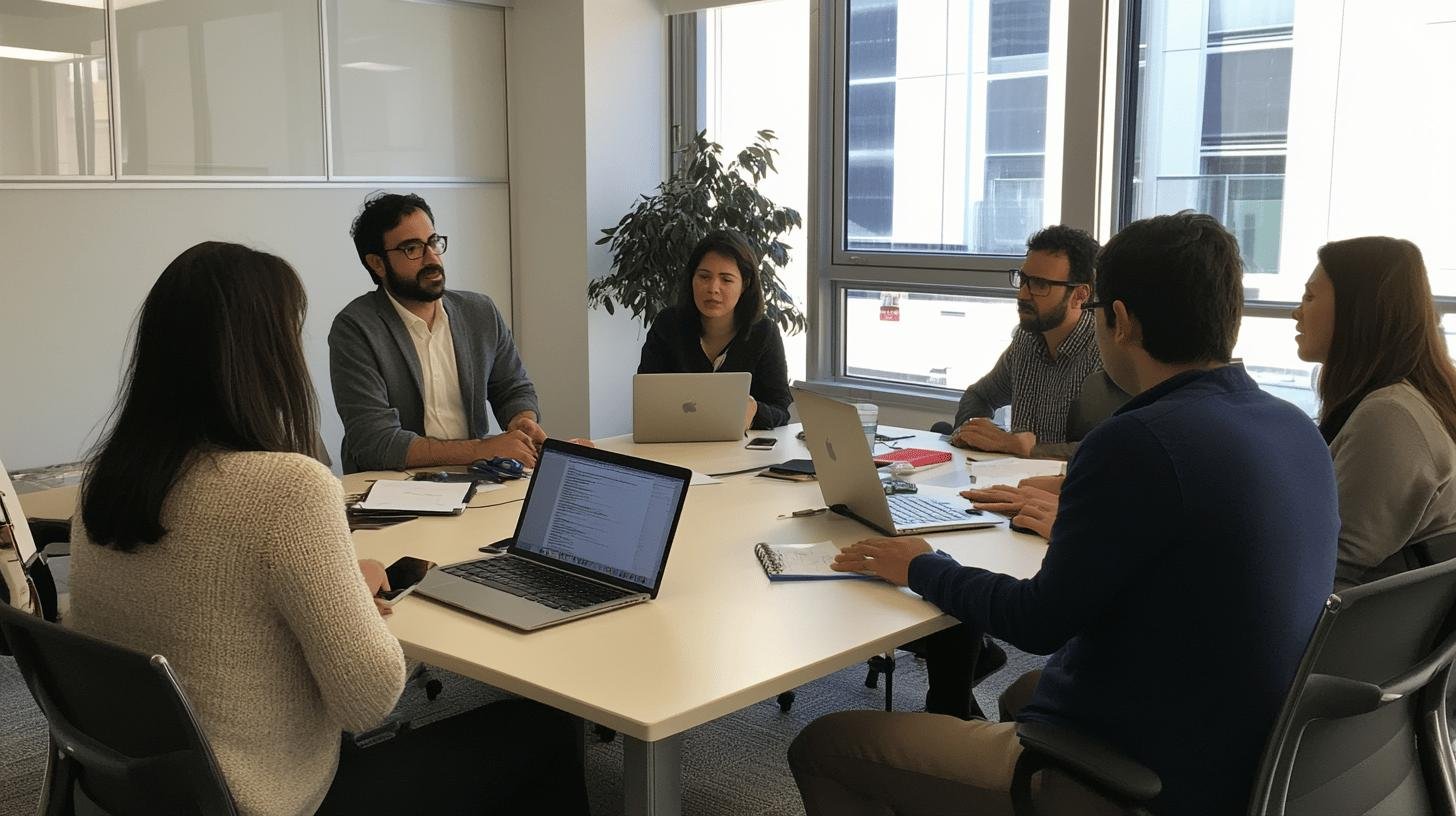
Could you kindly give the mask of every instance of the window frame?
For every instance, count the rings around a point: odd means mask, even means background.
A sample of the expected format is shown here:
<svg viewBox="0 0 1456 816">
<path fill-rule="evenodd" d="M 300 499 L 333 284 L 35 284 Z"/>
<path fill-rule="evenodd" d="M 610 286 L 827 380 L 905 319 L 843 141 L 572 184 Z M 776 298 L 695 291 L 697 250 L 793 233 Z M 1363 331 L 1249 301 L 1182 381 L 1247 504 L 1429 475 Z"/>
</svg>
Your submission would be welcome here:
<svg viewBox="0 0 1456 816">
<path fill-rule="evenodd" d="M 846 223 L 848 43 L 848 0 L 824 0 L 811 15 L 810 168 L 815 172 L 809 186 L 810 227 L 808 312 L 811 317 L 806 378 L 819 390 L 845 397 L 871 396 L 885 402 L 931 411 L 953 411 L 961 392 L 955 389 L 850 376 L 846 373 L 845 289 L 868 288 L 1015 299 L 1016 294 L 1005 281 L 1005 270 L 1019 264 L 1023 255 L 886 251 L 847 248 Z M 1116 40 L 1102 35 L 1109 27 L 1104 5 L 1062 0 L 1051 0 L 1047 80 L 1048 120 L 1062 120 L 1061 166 L 1044 159 L 1044 179 L 1049 190 L 1059 185 L 1059 222 L 1078 226 L 1103 238 L 1108 233 L 1117 198 L 1108 182 L 1118 176 L 1111 165 L 1121 163 L 1120 152 L 1103 147 L 1113 141 L 1121 117 L 1112 115 L 1121 101 L 1116 77 L 1122 73 L 1122 61 L 1107 59 L 1117 53 Z M 1053 142 L 1047 142 L 1043 157 L 1052 153 Z M 1096 32 L 1074 38 L 1070 32 Z"/>
</svg>

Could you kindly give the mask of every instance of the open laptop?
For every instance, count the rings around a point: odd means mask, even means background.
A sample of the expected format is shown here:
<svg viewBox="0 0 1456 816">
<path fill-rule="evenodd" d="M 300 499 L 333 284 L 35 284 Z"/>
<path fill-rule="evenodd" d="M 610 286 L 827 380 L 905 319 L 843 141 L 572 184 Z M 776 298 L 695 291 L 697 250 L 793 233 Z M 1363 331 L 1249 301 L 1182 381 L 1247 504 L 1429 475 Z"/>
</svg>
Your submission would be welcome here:
<svg viewBox="0 0 1456 816">
<path fill-rule="evenodd" d="M 745 414 L 752 376 L 749 372 L 638 374 L 633 377 L 633 441 L 638 443 L 715 441 L 738 440 L 743 438 Z"/>
<path fill-rule="evenodd" d="M 921 493 L 886 495 L 855 407 L 797 388 L 790 388 L 805 431 L 804 439 L 813 460 L 817 477 L 826 505 L 832 510 L 855 519 L 887 535 L 894 536 L 991 527 L 1006 523 L 999 517 L 990 515 L 974 516 L 966 514 L 969 504 L 948 490 L 944 498 L 933 495 L 931 488 L 923 488 Z"/>
<path fill-rule="evenodd" d="M 691 477 L 688 469 L 548 439 L 538 460 L 510 546 L 504 555 L 430 569 L 414 592 L 522 630 L 533 630 L 656 598 Z"/>
</svg>

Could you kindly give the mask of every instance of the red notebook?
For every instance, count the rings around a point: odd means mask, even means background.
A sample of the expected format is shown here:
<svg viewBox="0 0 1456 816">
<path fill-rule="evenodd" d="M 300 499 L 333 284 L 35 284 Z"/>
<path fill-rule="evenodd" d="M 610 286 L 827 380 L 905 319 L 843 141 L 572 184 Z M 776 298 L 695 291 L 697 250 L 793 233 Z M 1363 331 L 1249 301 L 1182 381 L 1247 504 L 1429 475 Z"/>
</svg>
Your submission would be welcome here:
<svg viewBox="0 0 1456 816">
<path fill-rule="evenodd" d="M 882 463 L 908 462 L 914 469 L 918 469 L 950 461 L 952 456 L 951 452 L 917 448 L 904 448 L 885 454 L 875 454 L 873 458 L 878 466 Z"/>
</svg>

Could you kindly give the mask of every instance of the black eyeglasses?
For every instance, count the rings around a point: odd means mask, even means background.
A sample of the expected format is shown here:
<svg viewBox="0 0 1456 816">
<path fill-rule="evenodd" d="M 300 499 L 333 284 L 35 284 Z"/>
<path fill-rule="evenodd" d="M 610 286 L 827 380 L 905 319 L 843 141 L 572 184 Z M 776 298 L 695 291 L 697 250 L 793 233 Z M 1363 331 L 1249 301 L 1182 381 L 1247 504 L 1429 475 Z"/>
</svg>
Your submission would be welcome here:
<svg viewBox="0 0 1456 816">
<path fill-rule="evenodd" d="M 1010 269 L 1007 274 L 1012 287 L 1019 290 L 1024 284 L 1033 295 L 1041 296 L 1050 292 L 1052 286 L 1060 286 L 1069 288 L 1085 284 L 1077 282 L 1055 280 L 1026 274 L 1020 269 Z"/>
<path fill-rule="evenodd" d="M 417 260 L 423 257 L 424 251 L 427 247 L 438 256 L 446 253 L 448 242 L 447 236 L 436 234 L 423 241 L 417 240 L 409 240 L 403 242 L 396 247 L 384 251 L 388 252 L 399 251 L 408 259 Z"/>
</svg>

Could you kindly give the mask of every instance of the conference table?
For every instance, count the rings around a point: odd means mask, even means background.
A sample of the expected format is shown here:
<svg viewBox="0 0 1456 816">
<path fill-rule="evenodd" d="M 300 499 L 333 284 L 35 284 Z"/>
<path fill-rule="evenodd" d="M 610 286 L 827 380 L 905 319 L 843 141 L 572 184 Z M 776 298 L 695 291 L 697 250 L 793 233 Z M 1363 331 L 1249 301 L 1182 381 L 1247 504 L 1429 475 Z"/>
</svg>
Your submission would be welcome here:
<svg viewBox="0 0 1456 816">
<path fill-rule="evenodd" d="M 952 625 L 955 621 L 910 591 L 877 581 L 769 582 L 755 557 L 753 544 L 831 541 L 841 547 L 877 533 L 855 521 L 832 513 L 784 518 L 793 511 L 824 506 L 817 482 L 792 482 L 754 476 L 762 467 L 810 455 L 792 425 L 759 434 L 779 439 L 771 451 L 745 450 L 742 442 L 634 444 L 629 436 L 597 440 L 603 449 L 679 465 L 696 471 L 671 549 L 660 593 L 655 600 L 526 634 L 412 594 L 398 603 L 388 623 L 408 656 L 552 706 L 616 731 L 624 740 L 624 791 L 626 813 L 672 816 L 681 812 L 681 739 L 688 730 Z M 478 493 L 461 516 L 426 517 L 387 528 L 353 533 L 359 556 L 388 563 L 407 554 L 443 564 L 482 557 L 477 548 L 512 535 L 527 485 L 522 480 Z M 930 542 L 963 562 L 1021 577 L 1034 575 L 1046 550 L 1044 540 L 1002 527 L 934 534 Z M 909 476 L 927 492 L 965 488 L 975 473 L 979 486 L 1046 472 L 1021 461 L 996 458 L 968 465 L 964 451 L 952 449 L 936 434 L 881 427 L 882 435 L 910 437 L 893 443 L 899 446 L 952 450 L 952 461 Z M 21 497 L 29 516 L 54 516 L 72 491 L 56 490 Z M 346 492 L 362 492 L 372 480 L 408 478 L 397 471 L 345 475 Z"/>
</svg>

